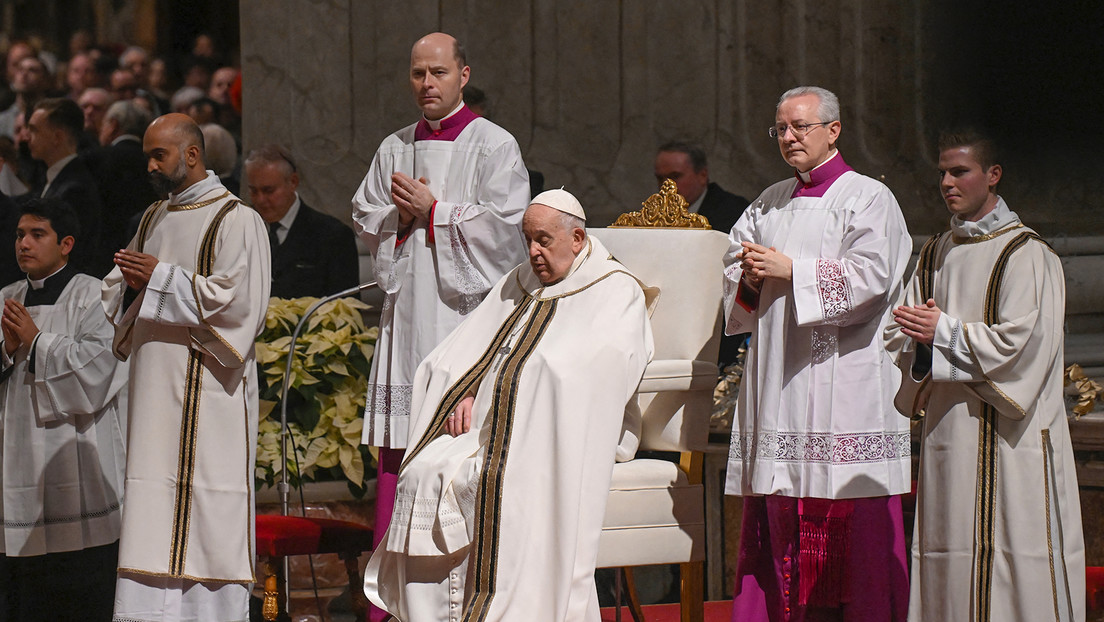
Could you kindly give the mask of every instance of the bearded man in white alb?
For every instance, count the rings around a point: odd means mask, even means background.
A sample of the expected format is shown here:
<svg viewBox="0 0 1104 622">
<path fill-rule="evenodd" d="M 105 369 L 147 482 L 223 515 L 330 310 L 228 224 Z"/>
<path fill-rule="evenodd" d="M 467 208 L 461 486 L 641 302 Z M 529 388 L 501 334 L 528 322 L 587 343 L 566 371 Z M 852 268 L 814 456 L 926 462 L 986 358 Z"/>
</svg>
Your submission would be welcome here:
<svg viewBox="0 0 1104 622">
<path fill-rule="evenodd" d="M 253 473 L 257 440 L 258 402 L 254 341 L 263 327 L 270 286 L 270 255 L 266 229 L 258 213 L 235 198 L 204 165 L 203 134 L 187 115 L 168 114 L 152 122 L 142 141 L 154 187 L 169 196 L 146 209 L 136 237 L 113 257 L 117 267 L 103 280 L 102 304 L 115 329 L 115 354 L 130 361 L 130 427 L 115 620 L 223 622 L 247 619 L 249 590 L 253 581 L 254 541 Z"/>
<path fill-rule="evenodd" d="M 1041 620 L 1083 621 L 1085 617 L 1085 556 L 1077 476 L 1063 396 L 1065 283 L 1060 257 L 1035 232 L 1026 227 L 995 191 L 1003 173 L 990 139 L 970 130 L 940 136 L 940 191 L 951 214 L 950 231 L 934 237 L 924 246 L 914 275 L 885 333 L 886 345 L 904 374 L 896 405 L 904 415 L 922 417 L 923 431 L 913 552 L 910 622 L 955 620 L 1027 622 Z"/>
<path fill-rule="evenodd" d="M 725 276 L 726 333 L 752 333 L 732 431 L 726 493 L 745 497 L 732 619 L 741 621 L 794 620 L 891 621 L 905 619 L 908 586 L 900 494 L 911 490 L 909 425 L 893 412 L 892 398 L 899 376 L 882 345 L 881 331 L 900 292 L 911 244 L 898 203 L 886 185 L 851 170 L 835 147 L 841 130 L 838 98 L 820 87 L 799 87 L 782 94 L 769 132 L 795 176 L 768 187 L 733 226 Z"/>
<path fill-rule="evenodd" d="M 570 193 L 557 189 L 538 195 L 526 212 L 523 225 L 531 259 L 502 278 L 480 306 L 420 365 L 416 377 L 409 452 L 400 472 L 394 519 L 365 571 L 365 592 L 372 601 L 405 622 L 435 622 L 465 619 L 520 621 L 538 612 L 541 620 L 597 622 L 600 615 L 593 576 L 600 532 L 615 458 L 629 459 L 635 452 L 640 423 L 638 409 L 628 407 L 654 349 L 646 304 L 654 297 L 586 231 L 583 209 Z"/>
</svg>

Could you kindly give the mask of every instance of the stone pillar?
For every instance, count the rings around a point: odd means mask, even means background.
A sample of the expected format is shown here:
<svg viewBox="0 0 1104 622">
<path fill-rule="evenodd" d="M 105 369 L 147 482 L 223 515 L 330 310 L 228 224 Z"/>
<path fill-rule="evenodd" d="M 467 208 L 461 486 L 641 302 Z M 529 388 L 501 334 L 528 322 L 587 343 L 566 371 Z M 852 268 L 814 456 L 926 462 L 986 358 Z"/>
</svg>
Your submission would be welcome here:
<svg viewBox="0 0 1104 622">
<path fill-rule="evenodd" d="M 579 196 L 597 225 L 606 224 L 621 212 L 636 208 L 655 188 L 651 164 L 657 144 L 680 137 L 701 142 L 709 152 L 711 177 L 730 190 L 753 198 L 766 186 L 791 174 L 767 133 L 778 94 L 797 83 L 815 82 L 836 90 L 845 104 L 843 150 L 854 167 L 895 184 L 900 196 L 910 198 L 916 165 L 930 166 L 920 111 L 917 32 L 916 3 L 788 1 L 779 6 L 744 0 L 732 2 L 637 3 L 536 0 L 525 4 L 475 0 L 459 4 L 415 0 L 398 5 L 371 0 L 242 0 L 241 5 L 246 149 L 271 140 L 288 145 L 303 163 L 303 192 L 308 202 L 347 219 L 348 202 L 382 137 L 419 117 L 406 83 L 410 45 L 422 34 L 440 28 L 455 35 L 466 45 L 473 83 L 486 91 L 493 104 L 493 119 L 516 135 L 529 166 L 544 172 L 547 187 L 565 186 Z"/>
</svg>

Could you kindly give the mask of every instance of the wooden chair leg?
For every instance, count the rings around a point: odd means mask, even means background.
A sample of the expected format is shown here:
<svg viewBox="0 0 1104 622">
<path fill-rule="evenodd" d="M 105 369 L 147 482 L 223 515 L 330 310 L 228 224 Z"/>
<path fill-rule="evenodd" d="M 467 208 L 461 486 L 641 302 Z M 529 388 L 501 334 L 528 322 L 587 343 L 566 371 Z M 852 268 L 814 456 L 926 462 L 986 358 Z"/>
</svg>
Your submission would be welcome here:
<svg viewBox="0 0 1104 622">
<path fill-rule="evenodd" d="M 363 585 L 364 581 L 360 574 L 358 562 L 359 552 L 351 553 L 347 552 L 340 555 L 345 565 L 349 582 L 351 604 L 357 620 L 367 620 L 367 615 L 369 606 L 369 602 L 364 593 Z"/>
<path fill-rule="evenodd" d="M 704 582 L 703 562 L 692 562 L 690 563 L 680 564 L 680 600 L 681 622 L 704 622 Z"/>
<path fill-rule="evenodd" d="M 644 622 L 644 617 L 641 604 L 635 582 L 633 571 L 632 567 L 623 567 L 621 570 L 625 579 L 625 584 L 628 596 L 630 612 L 634 622 Z"/>
<path fill-rule="evenodd" d="M 264 562 L 263 566 L 265 578 L 264 581 L 264 590 L 262 610 L 262 617 L 268 622 L 275 622 L 279 615 L 279 595 L 278 578 L 276 568 L 271 559 Z"/>
</svg>

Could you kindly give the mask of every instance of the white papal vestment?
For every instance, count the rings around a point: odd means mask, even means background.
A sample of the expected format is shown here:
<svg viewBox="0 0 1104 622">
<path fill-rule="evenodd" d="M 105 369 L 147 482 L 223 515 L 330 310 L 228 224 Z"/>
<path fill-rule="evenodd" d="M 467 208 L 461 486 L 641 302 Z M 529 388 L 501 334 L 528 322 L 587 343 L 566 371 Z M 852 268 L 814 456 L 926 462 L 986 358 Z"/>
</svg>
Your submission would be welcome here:
<svg viewBox="0 0 1104 622">
<path fill-rule="evenodd" d="M 502 279 L 479 308 L 426 359 L 416 375 L 410 450 L 399 476 L 394 520 L 366 570 L 365 590 L 371 600 L 406 622 L 470 619 L 523 620 L 538 614 L 542 620 L 574 621 L 600 619 L 593 577 L 599 536 L 619 439 L 631 455 L 640 423 L 638 410 L 627 408 L 653 351 L 643 286 L 591 236 L 590 245 L 575 261 L 576 270 L 561 282 L 543 289 L 526 263 Z M 444 421 L 460 399 L 474 391 L 472 430 L 453 438 L 443 431 Z"/>
<path fill-rule="evenodd" d="M 0 543 L 0 553 L 9 556 L 34 556 L 106 545 L 119 540 L 125 461 L 125 409 L 119 407 L 127 377 L 127 365 L 114 358 L 111 347 L 113 332 L 99 304 L 100 280 L 78 273 L 67 284 L 54 304 L 28 306 L 28 312 L 40 331 L 34 343 L 35 356 L 33 369 L 26 354 L 17 352 L 10 375 L 0 385 L 2 408 L 0 431 L 3 457 L 0 510 L 4 525 L 4 536 Z M 23 279 L 0 290 L 0 300 L 24 301 L 29 282 Z"/>
<path fill-rule="evenodd" d="M 222 620 L 244 619 L 247 609 L 247 586 L 253 582 L 254 543 L 253 470 L 256 443 L 258 402 L 254 340 L 262 328 L 269 295 L 269 249 L 266 230 L 259 216 L 226 190 L 210 170 L 206 179 L 150 207 L 130 248 L 156 256 L 159 262 L 148 285 L 128 307 L 124 304 L 127 287 L 117 267 L 105 279 L 102 292 L 103 308 L 116 326 L 115 354 L 130 361 L 130 439 L 119 565 L 121 578 L 116 610 L 117 619 L 156 619 L 134 582 L 122 586 L 128 576 L 147 586 L 184 585 L 185 596 L 204 592 L 187 588 L 190 581 L 230 587 L 241 594 L 233 611 L 218 613 Z M 133 593 L 142 603 L 136 612 L 125 598 Z M 169 602 L 170 607 L 188 610 L 187 596 L 183 603 Z M 165 591 L 159 588 L 151 594 L 159 598 Z M 177 619 L 167 610 L 164 619 Z"/>
<path fill-rule="evenodd" d="M 528 175 L 516 140 L 502 128 L 461 108 L 452 118 L 467 120 L 454 139 L 448 135 L 450 119 L 443 121 L 444 135 L 415 140 L 418 123 L 400 130 L 382 141 L 368 172 L 352 200 L 355 228 L 375 259 L 375 276 L 386 296 L 369 380 L 363 437 L 365 444 L 398 449 L 406 446 L 414 374 L 419 364 L 480 302 L 494 283 L 526 257 L 520 224 L 529 200 Z M 424 178 L 437 201 L 430 224 L 418 222 L 404 240 L 398 240 L 398 210 L 391 200 L 391 174 L 401 171 L 415 179 Z"/>
<path fill-rule="evenodd" d="M 735 495 L 779 495 L 833 499 L 883 496 L 908 492 L 911 484 L 908 422 L 897 416 L 891 401 L 900 376 L 883 348 L 881 334 L 891 303 L 898 298 L 911 244 L 898 203 L 886 185 L 847 169 L 819 196 L 793 196 L 801 180 L 791 179 L 771 185 L 747 209 L 730 232 L 732 245 L 726 258 L 725 287 L 726 334 L 753 333 L 733 425 L 725 493 Z M 736 257 L 744 240 L 772 248 L 793 259 L 792 282 L 766 278 L 755 310 L 745 309 L 735 298 L 743 272 Z"/>
<path fill-rule="evenodd" d="M 886 343 L 905 375 L 896 404 L 908 417 L 923 411 L 923 434 L 913 551 L 910 622 L 1085 620 L 1085 557 L 1077 477 L 1063 397 L 1063 333 L 1065 286 L 1061 261 L 1049 246 L 1023 225 L 1001 198 L 995 210 L 975 224 L 952 219 L 952 230 L 926 244 L 902 304 L 913 306 L 933 297 L 941 312 L 930 357 L 930 371 L 912 369 L 918 348 L 894 323 L 885 330 Z"/>
</svg>

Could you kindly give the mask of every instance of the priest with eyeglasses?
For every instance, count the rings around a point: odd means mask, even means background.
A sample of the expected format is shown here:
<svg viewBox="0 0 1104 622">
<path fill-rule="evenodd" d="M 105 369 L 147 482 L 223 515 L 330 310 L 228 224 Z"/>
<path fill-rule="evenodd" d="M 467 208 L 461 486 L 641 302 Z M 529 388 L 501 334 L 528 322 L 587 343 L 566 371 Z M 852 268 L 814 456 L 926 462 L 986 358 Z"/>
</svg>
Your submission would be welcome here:
<svg viewBox="0 0 1104 622">
<path fill-rule="evenodd" d="M 731 248 L 725 259 L 726 333 L 752 333 L 733 426 L 725 493 L 745 497 L 734 598 L 734 621 L 816 620 L 877 621 L 905 620 L 908 585 L 900 495 L 911 490 L 909 420 L 897 415 L 892 403 L 899 375 L 882 345 L 881 333 L 899 293 L 912 246 L 898 202 L 884 184 L 853 171 L 836 148 L 841 130 L 839 99 L 826 89 L 806 85 L 785 92 L 777 105 L 775 123 L 768 131 L 795 175 L 767 188 L 746 210 L 730 232 Z"/>
</svg>

